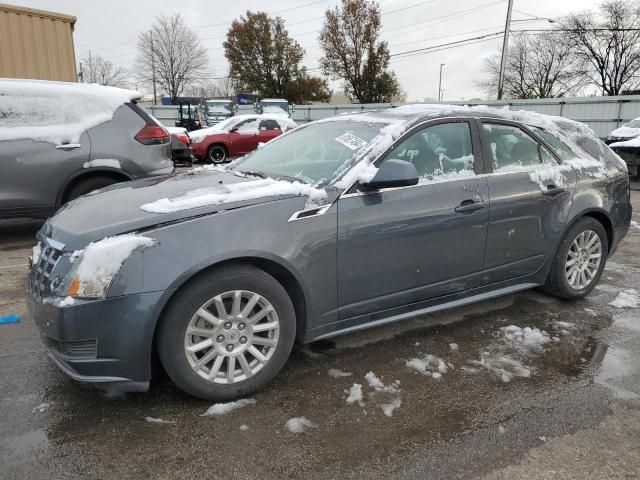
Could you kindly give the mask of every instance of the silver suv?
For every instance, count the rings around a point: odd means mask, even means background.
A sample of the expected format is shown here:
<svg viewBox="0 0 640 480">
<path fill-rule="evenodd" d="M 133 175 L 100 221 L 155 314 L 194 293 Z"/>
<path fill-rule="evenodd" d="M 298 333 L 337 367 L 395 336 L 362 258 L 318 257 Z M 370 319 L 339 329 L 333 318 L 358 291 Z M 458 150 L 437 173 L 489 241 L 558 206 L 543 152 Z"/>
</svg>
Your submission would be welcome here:
<svg viewBox="0 0 640 480">
<path fill-rule="evenodd" d="M 125 90 L 94 85 L 26 80 L 0 79 L 0 218 L 46 218 L 68 201 L 97 189 L 119 182 L 157 175 L 173 173 L 174 168 L 170 156 L 170 136 L 161 125 L 134 103 L 140 94 Z"/>
</svg>

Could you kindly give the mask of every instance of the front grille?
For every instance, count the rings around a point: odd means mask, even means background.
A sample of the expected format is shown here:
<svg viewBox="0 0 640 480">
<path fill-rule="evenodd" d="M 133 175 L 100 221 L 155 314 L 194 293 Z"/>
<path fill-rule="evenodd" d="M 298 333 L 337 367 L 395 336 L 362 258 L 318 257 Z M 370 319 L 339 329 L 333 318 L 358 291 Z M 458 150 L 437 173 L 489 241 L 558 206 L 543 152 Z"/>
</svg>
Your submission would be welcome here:
<svg viewBox="0 0 640 480">
<path fill-rule="evenodd" d="M 33 294 L 41 298 L 51 295 L 51 281 L 52 272 L 62 253 L 58 250 L 39 241 L 38 246 L 40 249 L 40 257 L 33 263 L 29 281 L 29 291 Z"/>
</svg>

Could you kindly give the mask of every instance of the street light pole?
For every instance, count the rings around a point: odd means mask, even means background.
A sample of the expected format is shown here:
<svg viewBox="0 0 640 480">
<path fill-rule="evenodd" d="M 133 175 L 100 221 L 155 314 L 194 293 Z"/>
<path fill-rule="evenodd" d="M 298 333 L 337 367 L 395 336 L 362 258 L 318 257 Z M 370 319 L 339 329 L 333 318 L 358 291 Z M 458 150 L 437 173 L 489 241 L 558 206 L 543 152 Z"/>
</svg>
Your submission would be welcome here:
<svg viewBox="0 0 640 480">
<path fill-rule="evenodd" d="M 446 65 L 443 63 L 441 63 L 440 66 L 439 84 L 438 93 L 438 102 L 441 102 L 442 100 L 442 85 L 443 67 Z"/>
<path fill-rule="evenodd" d="M 506 63 L 508 48 L 508 44 L 510 29 L 511 20 L 513 5 L 513 0 L 509 0 L 504 35 L 499 76 L 498 90 L 498 94 L 497 99 L 501 100 L 503 96 L 504 82 L 504 78 Z"/>
</svg>

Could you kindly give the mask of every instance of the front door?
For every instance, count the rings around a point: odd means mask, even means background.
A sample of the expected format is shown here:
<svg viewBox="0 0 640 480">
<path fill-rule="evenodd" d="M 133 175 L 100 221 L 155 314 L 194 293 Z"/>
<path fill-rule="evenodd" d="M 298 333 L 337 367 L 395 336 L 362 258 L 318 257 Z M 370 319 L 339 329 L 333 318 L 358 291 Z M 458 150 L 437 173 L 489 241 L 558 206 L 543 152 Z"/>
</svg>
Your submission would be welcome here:
<svg viewBox="0 0 640 480">
<path fill-rule="evenodd" d="M 474 122 L 460 121 L 433 123 L 410 132 L 381 160 L 396 158 L 412 161 L 421 176 L 420 184 L 414 186 L 373 191 L 351 190 L 338 201 L 338 290 L 340 319 L 353 318 L 474 288 L 480 284 L 483 266 L 488 216 L 488 190 L 486 177 L 476 175 L 481 169 L 480 148 Z"/>
<path fill-rule="evenodd" d="M 493 172 L 488 175 L 490 203 L 490 214 L 483 284 L 491 284 L 533 274 L 541 267 L 548 254 L 552 251 L 567 221 L 572 200 L 576 176 L 572 169 L 561 168 L 557 159 L 548 148 L 517 125 L 493 120 L 482 121 L 481 131 L 486 158 L 485 162 Z"/>
<path fill-rule="evenodd" d="M 260 141 L 259 134 L 259 120 L 257 117 L 242 121 L 236 125 L 229 134 L 230 156 L 237 156 L 244 155 L 256 149 Z"/>
</svg>

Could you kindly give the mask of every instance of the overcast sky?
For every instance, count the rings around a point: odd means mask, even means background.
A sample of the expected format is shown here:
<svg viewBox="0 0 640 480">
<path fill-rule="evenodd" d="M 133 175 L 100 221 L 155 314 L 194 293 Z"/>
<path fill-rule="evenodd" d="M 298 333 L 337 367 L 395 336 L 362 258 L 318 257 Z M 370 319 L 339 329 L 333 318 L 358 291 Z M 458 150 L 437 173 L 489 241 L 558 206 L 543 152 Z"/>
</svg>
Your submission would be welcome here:
<svg viewBox="0 0 640 480">
<path fill-rule="evenodd" d="M 129 67 L 135 57 L 135 40 L 139 32 L 149 28 L 155 15 L 181 13 L 189 26 L 197 30 L 210 56 L 210 72 L 214 75 L 223 76 L 228 72 L 221 45 L 229 25 L 217 25 L 224 22 L 230 22 L 248 10 L 265 10 L 269 13 L 277 13 L 285 19 L 290 35 L 302 45 L 306 52 L 304 63 L 309 68 L 317 67 L 321 52 L 318 46 L 317 37 L 325 10 L 336 5 L 340 0 L 282 0 L 275 2 L 260 0 L 213 1 L 209 0 L 111 0 L 98 2 L 85 0 L 8 0 L 14 4 L 55 11 L 76 16 L 77 20 L 74 37 L 77 60 L 87 56 L 89 51 L 108 58 L 118 65 Z M 507 0 L 382 0 L 381 4 L 382 12 L 382 39 L 387 40 L 392 54 L 447 43 L 500 31 L 503 27 L 507 8 Z M 445 100 L 459 100 L 485 96 L 474 83 L 483 77 L 483 60 L 499 51 L 502 39 L 491 39 L 476 44 L 405 58 L 392 59 L 391 65 L 411 101 L 437 97 L 439 68 L 445 62 L 443 86 Z M 529 20 L 533 17 L 558 18 L 570 12 L 596 8 L 600 0 L 515 0 L 513 20 Z M 513 29 L 552 27 L 547 20 L 514 22 Z M 333 89 L 339 89 L 340 85 L 332 82 Z"/>
</svg>

